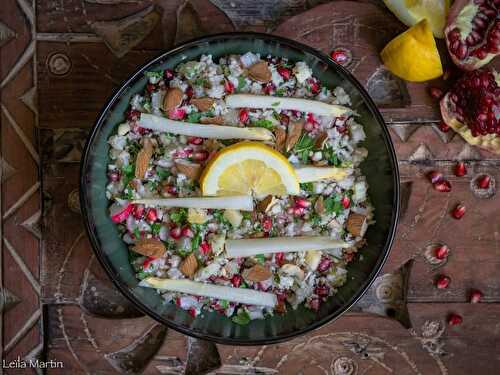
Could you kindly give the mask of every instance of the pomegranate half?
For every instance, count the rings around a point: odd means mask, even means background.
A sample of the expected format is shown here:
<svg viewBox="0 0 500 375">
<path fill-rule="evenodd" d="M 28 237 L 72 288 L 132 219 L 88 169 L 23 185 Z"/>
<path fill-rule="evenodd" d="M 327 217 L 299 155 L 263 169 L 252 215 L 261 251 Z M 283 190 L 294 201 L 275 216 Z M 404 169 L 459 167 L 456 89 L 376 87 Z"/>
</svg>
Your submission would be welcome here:
<svg viewBox="0 0 500 375">
<path fill-rule="evenodd" d="M 444 33 L 448 49 L 454 63 L 461 68 L 469 71 L 477 69 L 487 64 L 496 56 L 500 53 L 500 0 L 456 0 L 450 10 L 448 18 L 448 23 Z"/>
</svg>

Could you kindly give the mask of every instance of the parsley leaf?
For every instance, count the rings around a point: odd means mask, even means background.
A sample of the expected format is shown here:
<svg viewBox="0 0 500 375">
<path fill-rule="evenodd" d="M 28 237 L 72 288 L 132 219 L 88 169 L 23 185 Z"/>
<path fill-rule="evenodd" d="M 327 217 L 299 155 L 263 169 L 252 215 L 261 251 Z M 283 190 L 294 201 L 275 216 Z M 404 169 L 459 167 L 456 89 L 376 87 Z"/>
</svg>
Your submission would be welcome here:
<svg viewBox="0 0 500 375">
<path fill-rule="evenodd" d="M 151 225 L 151 231 L 153 235 L 158 236 L 162 226 L 161 223 L 154 223 L 152 224 Z"/>
<path fill-rule="evenodd" d="M 309 219 L 312 225 L 315 226 L 319 225 L 321 221 L 321 217 L 316 213 L 311 213 L 309 217 Z"/>
<path fill-rule="evenodd" d="M 303 134 L 300 138 L 299 140 L 294 147 L 294 152 L 298 154 L 303 163 L 307 163 L 309 158 L 309 152 L 313 151 L 315 141 L 314 138 L 313 138 L 306 134 Z"/>
<path fill-rule="evenodd" d="M 237 90 L 240 91 L 246 86 L 246 81 L 244 77 L 240 76 L 239 78 L 238 76 L 238 83 Z"/>
<path fill-rule="evenodd" d="M 274 102 L 270 105 L 273 107 L 279 106 L 280 105 L 280 101 L 276 101 L 278 102 Z"/>
<path fill-rule="evenodd" d="M 176 211 L 174 211 L 170 213 L 170 218 L 174 223 L 178 225 L 181 224 L 187 220 L 187 209 L 185 208 L 180 208 Z"/>
<path fill-rule="evenodd" d="M 133 233 L 136 240 L 137 238 L 137 240 L 141 238 L 141 233 L 138 227 L 135 227 Z"/>
<path fill-rule="evenodd" d="M 163 74 L 162 72 L 152 71 L 145 71 L 144 75 L 149 78 L 153 78 L 153 77 L 158 79 L 162 79 L 163 78 Z"/>
<path fill-rule="evenodd" d="M 253 257 L 259 262 L 259 263 L 264 264 L 266 259 L 264 254 L 258 254 Z"/>
<path fill-rule="evenodd" d="M 312 193 L 314 189 L 313 184 L 312 182 L 307 182 L 305 183 L 300 183 L 300 188 L 305 191 L 309 193 Z"/>
<path fill-rule="evenodd" d="M 157 174 L 162 181 L 168 178 L 171 174 L 169 170 L 161 168 L 157 168 L 156 173 L 157 171 Z"/>
<path fill-rule="evenodd" d="M 339 196 L 331 196 L 324 200 L 325 209 L 327 214 L 331 214 L 334 213 L 338 215 L 343 211 L 343 207 Z"/>
<path fill-rule="evenodd" d="M 191 243 L 191 250 L 193 251 L 197 251 L 202 241 L 201 231 L 199 226 L 197 225 L 192 225 L 192 227 L 194 230 L 194 236 Z"/>
<path fill-rule="evenodd" d="M 187 117 L 187 121 L 193 123 L 198 123 L 203 115 L 202 112 L 192 112 L 194 113 L 190 113 Z"/>
<path fill-rule="evenodd" d="M 198 78 L 194 81 L 194 85 L 199 86 L 204 86 L 204 87 L 208 84 L 208 80 L 204 78 Z"/>
<path fill-rule="evenodd" d="M 331 146 L 327 145 L 323 151 L 323 156 L 329 163 L 329 164 L 333 165 L 337 167 L 340 166 L 341 162 L 338 157 L 337 155 Z"/>
<path fill-rule="evenodd" d="M 229 302 L 226 300 L 219 300 L 219 306 L 223 309 L 225 309 L 229 307 Z"/>
<path fill-rule="evenodd" d="M 238 314 L 232 318 L 232 321 L 237 324 L 242 325 L 247 325 L 251 320 L 249 315 L 247 311 L 243 310 L 239 310 Z"/>
<path fill-rule="evenodd" d="M 255 127 L 260 127 L 265 128 L 271 130 L 274 128 L 274 125 L 272 121 L 265 119 L 260 119 L 258 120 L 253 122 L 252 125 Z"/>
<path fill-rule="evenodd" d="M 230 224 L 228 220 L 224 217 L 224 210 L 219 209 L 215 209 L 212 214 L 213 214 L 214 218 L 220 223 L 225 226 L 230 226 Z"/>
</svg>

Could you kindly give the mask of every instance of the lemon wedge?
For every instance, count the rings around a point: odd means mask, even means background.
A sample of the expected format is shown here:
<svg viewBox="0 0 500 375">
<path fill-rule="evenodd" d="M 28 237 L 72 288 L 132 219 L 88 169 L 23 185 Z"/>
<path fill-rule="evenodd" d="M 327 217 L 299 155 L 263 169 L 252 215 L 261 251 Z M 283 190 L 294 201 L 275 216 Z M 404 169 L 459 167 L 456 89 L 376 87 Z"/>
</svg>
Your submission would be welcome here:
<svg viewBox="0 0 500 375">
<path fill-rule="evenodd" d="M 429 20 L 432 31 L 435 37 L 440 38 L 444 38 L 444 30 L 448 13 L 450 6 L 450 0 L 384 0 L 384 3 L 399 20 L 409 27 L 413 26 L 420 21 L 425 18 Z"/>
<path fill-rule="evenodd" d="M 387 68 L 395 75 L 405 80 L 415 82 L 421 82 L 430 80 L 441 76 L 443 72 L 441 61 L 428 21 L 424 19 L 388 43 L 381 53 L 382 60 Z"/>
<path fill-rule="evenodd" d="M 271 195 L 297 195 L 300 191 L 298 177 L 293 167 L 282 154 L 268 146 L 257 142 L 243 141 L 222 149 L 209 161 L 200 178 L 200 184 L 203 195 L 209 196 L 253 195 L 260 197 Z"/>
</svg>

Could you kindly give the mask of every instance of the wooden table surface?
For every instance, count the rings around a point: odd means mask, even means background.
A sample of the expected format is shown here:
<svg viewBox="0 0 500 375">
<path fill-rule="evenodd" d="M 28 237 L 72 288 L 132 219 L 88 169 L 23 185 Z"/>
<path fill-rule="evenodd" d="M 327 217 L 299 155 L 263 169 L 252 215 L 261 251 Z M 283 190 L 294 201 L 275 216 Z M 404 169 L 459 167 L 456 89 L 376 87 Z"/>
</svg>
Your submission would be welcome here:
<svg viewBox="0 0 500 375">
<path fill-rule="evenodd" d="M 63 361 L 64 368 L 47 370 L 51 374 L 103 374 L 126 373 L 165 374 L 201 374 L 211 371 L 215 374 L 498 374 L 500 370 L 500 277 L 500 202 L 494 186 L 485 198 L 474 189 L 474 178 L 487 172 L 494 181 L 500 179 L 498 156 L 471 147 L 452 132 L 444 133 L 436 127 L 440 119 L 437 103 L 427 95 L 429 85 L 443 87 L 441 80 L 427 84 L 410 84 L 399 80 L 384 69 L 377 54 L 386 43 L 405 28 L 379 1 L 241 0 L 2 0 L 0 8 L 1 169 L 0 232 L 2 239 L 0 291 L 2 358 L 9 361 L 19 358 Z M 192 340 L 143 316 L 118 294 L 95 259 L 85 235 L 78 205 L 79 161 L 87 133 L 106 98 L 138 66 L 183 40 L 206 34 L 235 30 L 265 31 L 301 41 L 326 52 L 345 47 L 353 56 L 346 66 L 363 83 L 377 103 L 390 129 L 400 165 L 403 208 L 396 239 L 387 265 L 365 297 L 346 316 L 310 334 L 279 345 L 255 347 L 230 347 Z M 424 175 L 431 170 L 441 170 L 452 182 L 452 193 L 436 193 Z M 447 262 L 436 264 L 429 257 L 429 249 L 444 243 L 452 250 Z M 432 283 L 440 272 L 451 276 L 450 288 L 438 291 Z M 458 202 L 466 205 L 467 213 L 461 221 L 454 220 L 449 213 Z M 467 162 L 467 175 L 458 179 L 452 172 L 457 159 Z M 446 316 L 452 312 L 463 315 L 462 326 L 446 327 Z M 485 296 L 480 304 L 470 304 L 468 294 L 472 288 L 481 290 Z M 33 373 L 34 369 L 2 369 L 6 374 Z"/>
</svg>

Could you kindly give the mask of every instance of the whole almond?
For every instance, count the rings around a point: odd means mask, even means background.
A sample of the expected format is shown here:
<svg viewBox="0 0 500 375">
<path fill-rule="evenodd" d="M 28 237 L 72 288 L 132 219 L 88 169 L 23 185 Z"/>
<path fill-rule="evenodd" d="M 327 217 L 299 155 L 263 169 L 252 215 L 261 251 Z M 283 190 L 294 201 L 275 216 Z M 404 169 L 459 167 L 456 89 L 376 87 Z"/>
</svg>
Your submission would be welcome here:
<svg viewBox="0 0 500 375">
<path fill-rule="evenodd" d="M 328 139 L 328 134 L 325 132 L 320 132 L 315 140 L 315 145 L 313 146 L 317 149 L 321 149 L 325 146 L 324 145 Z"/>
<path fill-rule="evenodd" d="M 367 220 L 365 215 L 360 214 L 352 212 L 349 215 L 346 226 L 348 231 L 353 235 L 357 237 L 361 237 L 365 234 L 367 227 Z"/>
<path fill-rule="evenodd" d="M 220 116 L 217 116 L 213 117 L 201 117 L 200 119 L 200 123 L 205 124 L 211 124 L 222 125 L 224 122 L 224 117 Z"/>
<path fill-rule="evenodd" d="M 156 257 L 160 257 L 165 253 L 166 249 L 162 241 L 155 239 L 142 239 L 137 241 L 133 247 L 131 247 L 131 250 L 142 255 Z"/>
<path fill-rule="evenodd" d="M 136 158 L 135 173 L 135 177 L 140 179 L 144 179 L 147 170 L 149 165 L 149 161 L 150 161 L 153 155 L 153 148 L 152 143 L 145 140 L 143 148 L 139 151 Z"/>
<path fill-rule="evenodd" d="M 249 67 L 248 69 L 248 73 L 251 78 L 258 81 L 263 82 L 267 82 L 271 81 L 272 77 L 272 74 L 270 70 L 269 71 L 268 63 L 264 61 L 259 61 Z"/>
<path fill-rule="evenodd" d="M 298 120 L 300 121 L 291 122 L 288 127 L 288 132 L 286 142 L 286 151 L 289 152 L 293 148 L 300 138 L 302 134 L 302 132 L 304 125 L 304 121 L 302 120 Z"/>
<path fill-rule="evenodd" d="M 275 145 L 277 151 L 283 152 L 285 148 L 286 139 L 287 135 L 286 131 L 282 128 L 278 126 L 277 126 L 273 129 L 275 136 L 276 140 Z"/>
<path fill-rule="evenodd" d="M 270 195 L 268 195 L 256 205 L 257 211 L 264 213 L 265 213 L 276 203 L 276 199 L 274 196 Z"/>
<path fill-rule="evenodd" d="M 271 271 L 267 268 L 259 264 L 255 265 L 249 269 L 244 270 L 242 275 L 244 279 L 249 281 L 258 282 L 263 281 L 269 279 L 272 275 Z"/>
<path fill-rule="evenodd" d="M 316 201 L 314 207 L 316 213 L 320 215 L 324 213 L 325 211 L 324 199 L 323 196 L 320 196 Z"/>
<path fill-rule="evenodd" d="M 198 262 L 195 255 L 192 253 L 182 261 L 179 267 L 179 269 L 185 276 L 192 277 L 195 273 L 197 270 L 198 266 Z"/>
<path fill-rule="evenodd" d="M 186 160 L 180 159 L 176 161 L 175 160 L 175 165 L 178 171 L 183 174 L 187 176 L 189 180 L 197 180 L 200 175 L 202 169 L 200 164 L 193 163 Z"/>
<path fill-rule="evenodd" d="M 169 88 L 166 93 L 164 98 L 163 107 L 164 111 L 168 111 L 175 108 L 181 104 L 183 99 L 183 91 L 178 88 Z"/>
<path fill-rule="evenodd" d="M 190 103 L 195 106 L 198 110 L 202 112 L 206 112 L 213 108 L 213 107 L 215 103 L 215 99 L 207 97 L 203 97 L 205 98 L 195 98 L 191 99 Z"/>
</svg>

